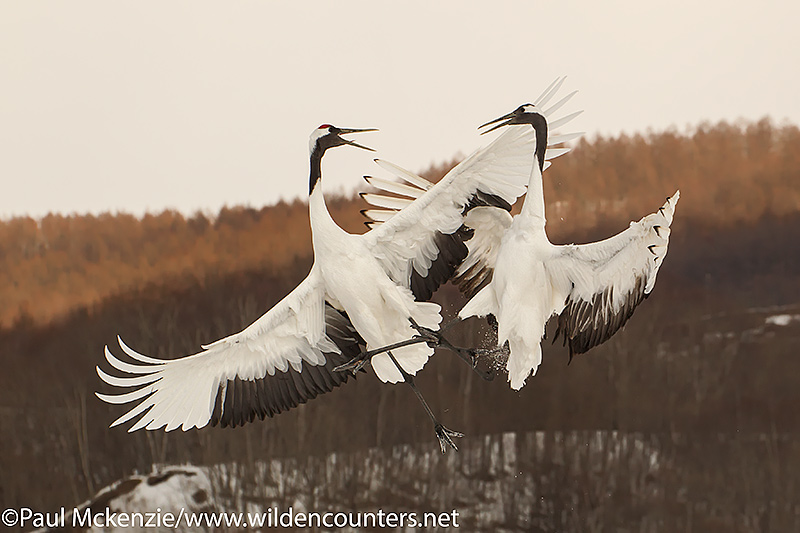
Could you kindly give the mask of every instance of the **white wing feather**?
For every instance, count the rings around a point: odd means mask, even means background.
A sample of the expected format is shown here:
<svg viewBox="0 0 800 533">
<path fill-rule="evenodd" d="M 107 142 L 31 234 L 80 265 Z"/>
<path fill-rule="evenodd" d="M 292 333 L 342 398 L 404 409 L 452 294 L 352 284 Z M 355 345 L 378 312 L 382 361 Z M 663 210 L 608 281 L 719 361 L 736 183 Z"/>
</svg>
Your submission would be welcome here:
<svg viewBox="0 0 800 533">
<path fill-rule="evenodd" d="M 613 237 L 592 244 L 558 246 L 559 253 L 544 265 L 556 292 L 563 294 L 565 306 L 555 312 L 563 314 L 559 318 L 559 329 L 571 343 L 571 350 L 580 353 L 606 340 L 624 324 L 644 297 L 652 291 L 658 271 L 667 252 L 671 225 L 675 207 L 680 196 L 678 191 L 657 211 L 631 223 L 629 228 Z"/>
<path fill-rule="evenodd" d="M 472 238 L 467 241 L 468 255 L 458 267 L 454 281 L 468 298 L 472 296 L 490 280 L 500 247 L 501 239 L 513 222 L 513 218 L 510 213 L 504 210 L 490 207 L 478 207 L 471 210 L 464 219 L 464 224 L 474 230 Z"/>
<path fill-rule="evenodd" d="M 401 195 L 408 198 L 416 199 L 435 185 L 426 179 L 398 166 L 383 160 L 375 160 L 381 167 L 393 174 L 400 183 L 368 177 L 364 178 L 376 188 L 389 193 Z M 554 130 L 566 124 L 582 113 L 581 110 L 550 122 L 550 117 L 572 98 L 578 91 L 573 91 L 542 113 L 550 124 L 550 131 L 548 135 L 548 148 L 545 153 L 544 169 L 549 168 L 552 160 L 570 151 L 568 147 L 556 147 L 557 145 L 574 140 L 582 136 L 585 132 L 575 132 L 563 134 L 554 133 Z M 555 80 L 534 102 L 537 107 L 541 107 L 548 103 L 561 87 L 566 78 L 562 77 Z M 369 203 L 377 207 L 386 208 L 391 201 L 386 199 L 395 197 L 372 193 L 361 195 Z M 363 210 L 363 214 L 370 219 L 366 224 L 373 229 L 389 219 L 381 212 L 381 219 L 372 219 L 370 210 Z M 492 145 L 472 154 L 491 151 Z M 401 210 L 404 206 L 398 206 L 395 211 Z M 527 186 L 528 175 L 524 179 Z M 502 164 L 503 160 L 497 163 Z"/>
<path fill-rule="evenodd" d="M 477 151 L 454 168 L 438 183 L 381 225 L 364 235 L 387 272 L 398 282 L 409 283 L 411 266 L 424 277 L 432 260 L 436 259 L 437 249 L 433 243 L 437 233 L 450 234 L 462 227 L 464 207 L 477 192 L 496 196 L 511 204 L 525 192 L 531 169 L 533 147 L 535 140 L 533 129 L 527 126 L 511 127 L 487 147 Z M 375 196 L 367 196 L 368 201 L 380 207 L 390 207 L 389 202 L 377 204 Z"/>
<path fill-rule="evenodd" d="M 317 270 L 312 268 L 310 275 L 288 295 L 261 317 L 243 331 L 204 346 L 202 352 L 178 359 L 164 360 L 145 356 L 131 349 L 119 338 L 121 350 L 139 364 L 130 364 L 117 359 L 106 347 L 105 356 L 110 365 L 130 377 L 117 377 L 109 375 L 98 367 L 96 372 L 105 383 L 117 387 L 138 387 L 132 391 L 120 394 L 96 394 L 101 400 L 114 404 L 142 401 L 112 423 L 112 427 L 142 415 L 129 431 L 145 428 L 151 430 L 165 427 L 168 432 L 180 427 L 185 431 L 194 427 L 201 428 L 209 423 L 219 390 L 231 379 L 252 380 L 292 368 L 299 372 L 304 363 L 310 365 L 323 365 L 327 361 L 323 352 L 339 353 L 339 349 L 325 334 L 324 287 Z"/>
<path fill-rule="evenodd" d="M 512 206 L 525 191 L 533 166 L 534 129 L 526 125 L 508 127 L 504 133 L 488 146 L 475 152 L 445 175 L 437 185 L 396 165 L 380 160 L 375 160 L 381 167 L 393 173 L 398 182 L 367 178 L 369 183 L 383 191 L 401 196 L 367 193 L 361 195 L 367 202 L 382 209 L 361 211 L 371 220 L 366 224 L 373 229 L 367 236 L 373 240 L 375 255 L 382 259 L 386 271 L 398 282 L 409 283 L 412 268 L 423 278 L 439 252 L 434 243 L 437 233 L 450 234 L 465 224 L 478 233 L 466 241 L 468 252 L 464 265 L 457 272 L 462 289 L 469 294 L 485 280 L 494 264 L 497 247 L 490 244 L 499 241 L 511 218 L 504 213 L 493 213 L 489 210 L 472 216 L 474 226 L 466 223 L 465 212 L 465 206 L 478 191 L 498 197 Z M 582 133 L 548 135 L 548 148 L 545 153 L 545 169 L 551 160 L 568 152 L 569 148 L 555 145 L 580 137 Z M 561 78 L 554 81 L 534 103 L 540 107 L 548 103 L 560 88 L 565 79 Z M 546 110 L 545 116 L 552 115 L 575 95 L 574 91 Z M 577 112 L 557 121 L 561 126 L 578 116 Z M 399 214 L 391 216 L 393 210 Z"/>
</svg>

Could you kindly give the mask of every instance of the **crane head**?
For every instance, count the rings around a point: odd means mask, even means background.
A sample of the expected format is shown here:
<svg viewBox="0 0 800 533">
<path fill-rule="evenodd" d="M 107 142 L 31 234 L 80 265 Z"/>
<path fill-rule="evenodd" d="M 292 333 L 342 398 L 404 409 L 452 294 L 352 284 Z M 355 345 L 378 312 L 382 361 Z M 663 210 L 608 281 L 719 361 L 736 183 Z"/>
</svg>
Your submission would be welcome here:
<svg viewBox="0 0 800 533">
<path fill-rule="evenodd" d="M 322 124 L 311 133 L 309 144 L 310 152 L 314 152 L 317 145 L 323 152 L 329 148 L 345 145 L 349 145 L 369 151 L 374 151 L 373 149 L 359 144 L 349 139 L 345 139 L 341 135 L 357 133 L 377 131 L 377 129 L 367 129 L 341 128 L 328 124 Z"/>
<path fill-rule="evenodd" d="M 546 122 L 546 119 L 538 107 L 533 104 L 528 103 L 520 106 L 512 112 L 481 125 L 479 129 L 495 124 L 494 126 L 482 132 L 484 134 L 491 132 L 501 127 L 509 125 L 528 124 L 536 126 L 538 122 Z"/>
</svg>

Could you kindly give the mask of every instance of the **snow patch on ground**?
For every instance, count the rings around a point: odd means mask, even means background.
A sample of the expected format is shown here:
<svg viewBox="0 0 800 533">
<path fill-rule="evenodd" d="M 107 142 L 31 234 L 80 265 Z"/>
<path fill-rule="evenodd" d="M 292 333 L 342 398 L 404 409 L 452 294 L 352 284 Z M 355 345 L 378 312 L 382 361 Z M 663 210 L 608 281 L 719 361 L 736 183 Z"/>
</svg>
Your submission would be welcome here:
<svg viewBox="0 0 800 533">
<path fill-rule="evenodd" d="M 91 532 L 170 531 L 206 531 L 183 523 L 173 528 L 131 527 L 117 527 L 117 522 L 105 523 L 106 508 L 111 513 L 131 515 L 137 514 L 148 518 L 138 518 L 139 522 L 149 518 L 148 514 L 162 516 L 166 513 L 170 513 L 176 518 L 182 510 L 188 513 L 207 513 L 216 511 L 216 506 L 213 500 L 213 488 L 206 469 L 189 465 L 156 467 L 150 475 L 132 475 L 117 481 L 101 490 L 91 499 L 74 508 L 81 518 L 76 523 L 88 525 L 82 531 Z M 83 517 L 103 514 L 100 519 L 91 518 L 92 524 L 86 524 Z M 65 523 L 70 525 L 74 523 L 73 513 L 67 513 Z M 134 519 L 131 524 L 140 525 Z M 100 523 L 106 527 L 94 527 Z"/>
<path fill-rule="evenodd" d="M 781 314 L 779 315 L 774 315 L 766 318 L 766 325 L 784 326 L 784 327 L 795 321 L 800 321 L 800 315 Z"/>
</svg>

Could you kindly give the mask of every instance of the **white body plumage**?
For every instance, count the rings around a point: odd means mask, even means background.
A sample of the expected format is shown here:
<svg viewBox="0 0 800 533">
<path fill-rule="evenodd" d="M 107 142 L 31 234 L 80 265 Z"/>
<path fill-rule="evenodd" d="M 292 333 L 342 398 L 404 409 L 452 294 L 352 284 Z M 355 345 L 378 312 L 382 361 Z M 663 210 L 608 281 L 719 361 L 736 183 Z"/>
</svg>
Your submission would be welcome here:
<svg viewBox="0 0 800 533">
<path fill-rule="evenodd" d="M 347 312 L 354 327 L 366 342 L 368 349 L 378 348 L 413 336 L 415 332 L 408 318 L 412 318 L 419 324 L 435 330 L 441 321 L 440 306 L 434 303 L 416 301 L 411 291 L 391 280 L 362 235 L 349 234 L 339 227 L 330 216 L 321 193 L 315 190 L 310 197 L 310 212 L 315 260 L 324 283 L 327 298 L 334 306 Z M 413 375 L 421 369 L 433 353 L 433 349 L 425 344 L 417 344 L 395 349 L 393 353 L 406 372 Z M 376 374 L 382 381 L 394 383 L 402 381 L 403 377 L 386 353 L 373 356 L 371 363 Z"/>
<path fill-rule="evenodd" d="M 559 315 L 559 331 L 570 344 L 570 355 L 583 352 L 605 341 L 624 325 L 634 309 L 653 288 L 658 270 L 666 254 L 671 223 L 679 192 L 669 198 L 661 209 L 637 222 L 632 222 L 628 229 L 610 239 L 586 245 L 553 245 L 546 236 L 542 176 L 543 161 L 535 161 L 533 167 L 526 197 L 520 214 L 514 217 L 495 218 L 493 228 L 500 242 L 494 262 L 494 269 L 491 281 L 466 303 L 458 317 L 495 315 L 498 325 L 498 344 L 502 347 L 507 341 L 510 351 L 507 365 L 508 379 L 512 388 L 518 391 L 530 375 L 534 375 L 542 360 L 541 342 L 547 322 L 553 315 Z M 527 112 L 538 113 L 534 108 Z"/>
</svg>

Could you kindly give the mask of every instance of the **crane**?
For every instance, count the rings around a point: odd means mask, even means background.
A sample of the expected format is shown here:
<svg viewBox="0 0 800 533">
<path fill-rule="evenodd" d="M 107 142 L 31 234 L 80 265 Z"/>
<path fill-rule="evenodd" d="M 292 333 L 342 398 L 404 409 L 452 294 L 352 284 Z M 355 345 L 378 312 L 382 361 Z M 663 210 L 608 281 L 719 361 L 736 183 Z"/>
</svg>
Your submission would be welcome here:
<svg viewBox="0 0 800 533">
<path fill-rule="evenodd" d="M 485 133 L 507 125 L 530 124 L 536 133 L 534 162 L 527 193 L 520 214 L 495 227 L 502 234 L 494 263 L 493 279 L 466 303 L 458 315 L 460 319 L 491 314 L 497 318 L 498 344 L 508 350 L 507 372 L 511 387 L 518 391 L 530 375 L 535 373 L 541 361 L 541 343 L 547 321 L 556 314 L 558 326 L 554 341 L 561 335 L 569 346 L 570 358 L 606 341 L 625 324 L 639 304 L 651 293 L 668 248 L 670 228 L 680 192 L 676 191 L 658 211 L 630 224 L 629 228 L 609 239 L 589 244 L 554 245 L 547 239 L 542 176 L 548 127 L 546 118 L 535 105 L 528 104 L 481 127 L 496 124 Z"/>
<path fill-rule="evenodd" d="M 485 124 L 480 127 L 494 126 L 483 133 L 507 126 L 529 125 L 535 133 L 532 167 L 526 196 L 520 213 L 513 217 L 506 211 L 475 208 L 465 218 L 465 225 L 474 229 L 475 237 L 467 242 L 468 255 L 456 271 L 454 280 L 470 299 L 458 314 L 457 321 L 474 316 L 489 316 L 498 336 L 498 347 L 489 354 L 502 359 L 512 388 L 518 391 L 541 364 L 541 343 L 548 319 L 557 315 L 557 329 L 554 342 L 560 335 L 569 347 L 570 362 L 575 354 L 583 353 L 609 339 L 628 321 L 636 307 L 652 292 L 658 271 L 667 253 L 671 224 L 680 191 L 668 198 L 663 206 L 615 236 L 599 242 L 580 245 L 552 245 L 546 235 L 542 173 L 549 163 L 548 147 L 575 136 L 548 136 L 548 116 L 551 112 L 538 102 L 517 107 L 515 111 Z M 419 326 L 417 335 L 405 342 L 426 342 L 433 346 L 446 341 L 441 332 Z M 398 177 L 423 189 L 421 178 L 401 168 L 383 164 Z M 392 214 L 385 210 L 379 216 L 382 221 L 391 220 Z"/>
<path fill-rule="evenodd" d="M 322 260 L 316 260 L 308 276 L 290 293 L 246 329 L 207 345 L 199 353 L 175 359 L 158 359 L 136 352 L 118 336 L 119 347 L 135 364 L 120 360 L 105 346 L 105 357 L 108 363 L 126 377 L 108 374 L 98 366 L 95 370 L 104 382 L 115 387 L 134 388 L 130 392 L 119 394 L 95 394 L 109 404 L 138 403 L 112 423 L 111 428 L 137 418 L 128 431 L 165 429 L 171 431 L 179 427 L 186 431 L 194 427 L 201 428 L 208 424 L 235 427 L 255 419 L 273 416 L 332 390 L 348 380 L 350 376 L 332 369 L 364 350 L 365 342 L 354 327 L 345 310 L 325 294 L 325 280 L 321 265 Z M 319 230 L 320 218 L 328 219 L 321 192 L 321 162 L 326 150 L 337 146 L 348 145 L 371 150 L 341 136 L 373 130 L 345 129 L 323 124 L 312 133 L 310 139 L 310 214 L 314 226 Z"/>
</svg>

